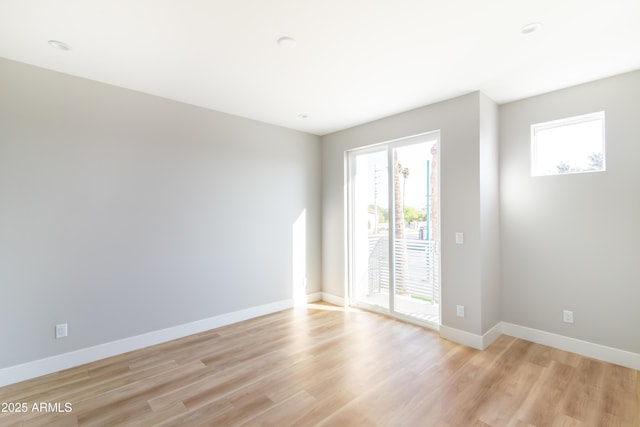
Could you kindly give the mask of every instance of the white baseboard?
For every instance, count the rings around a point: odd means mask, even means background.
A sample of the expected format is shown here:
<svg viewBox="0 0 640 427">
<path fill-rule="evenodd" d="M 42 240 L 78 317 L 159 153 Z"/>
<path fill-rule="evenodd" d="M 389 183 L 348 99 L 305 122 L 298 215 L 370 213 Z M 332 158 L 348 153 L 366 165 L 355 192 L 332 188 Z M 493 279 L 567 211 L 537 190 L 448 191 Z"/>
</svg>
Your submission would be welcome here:
<svg viewBox="0 0 640 427">
<path fill-rule="evenodd" d="M 502 334 L 502 324 L 499 322 L 483 335 L 474 334 L 466 331 L 461 330 L 444 325 L 440 325 L 440 334 L 442 338 L 462 344 L 479 350 L 484 350 Z"/>
<path fill-rule="evenodd" d="M 441 337 L 467 346 L 481 350 L 485 349 L 502 334 L 522 339 L 577 354 L 634 369 L 640 370 L 640 354 L 610 347 L 539 330 L 505 322 L 500 322 L 482 336 L 443 325 L 440 326 L 440 333 Z"/>
<path fill-rule="evenodd" d="M 127 352 L 213 329 L 230 324 L 291 308 L 293 304 L 292 300 L 283 300 L 181 325 L 83 349 L 6 368 L 0 369 L 0 387 L 95 361 Z M 484 350 L 502 334 L 519 338 L 634 369 L 640 370 L 640 354 L 630 352 L 506 322 L 500 322 L 482 336 L 443 325 L 440 326 L 440 335 L 444 338 L 473 348 Z M 340 306 L 345 306 L 344 298 L 321 292 L 306 295 L 309 303 L 321 300 Z"/>
<path fill-rule="evenodd" d="M 322 301 L 322 292 L 314 292 L 316 293 L 307 294 L 307 303 L 312 303 L 320 301 Z"/>
<path fill-rule="evenodd" d="M 482 349 L 484 350 L 503 334 L 503 327 L 502 322 L 498 322 L 497 324 L 488 331 L 482 336 Z"/>
<path fill-rule="evenodd" d="M 640 370 L 640 354 L 635 353 L 560 335 L 514 324 L 502 322 L 502 333 L 511 336 L 555 348 L 571 352 L 603 361 L 638 370 Z"/>
<path fill-rule="evenodd" d="M 342 297 L 335 296 L 335 295 L 324 292 L 322 292 L 322 300 L 329 303 L 339 306 L 344 307 L 346 307 L 346 300 Z"/>
<path fill-rule="evenodd" d="M 210 318 L 197 321 L 139 335 L 38 360 L 6 368 L 0 369 L 0 387 L 95 361 L 127 352 L 158 344 L 234 323 L 287 309 L 293 306 L 293 300 L 285 300 L 224 314 Z"/>
<path fill-rule="evenodd" d="M 470 347 L 477 349 L 482 350 L 483 348 L 482 336 L 465 331 L 461 330 L 441 324 L 440 327 L 440 336 L 445 339 Z"/>
<path fill-rule="evenodd" d="M 503 334 L 504 322 L 498 322 L 490 329 L 482 335 L 473 334 L 470 332 L 464 331 L 444 325 L 440 325 L 440 336 L 445 339 L 456 342 L 482 351 L 488 347 Z"/>
</svg>

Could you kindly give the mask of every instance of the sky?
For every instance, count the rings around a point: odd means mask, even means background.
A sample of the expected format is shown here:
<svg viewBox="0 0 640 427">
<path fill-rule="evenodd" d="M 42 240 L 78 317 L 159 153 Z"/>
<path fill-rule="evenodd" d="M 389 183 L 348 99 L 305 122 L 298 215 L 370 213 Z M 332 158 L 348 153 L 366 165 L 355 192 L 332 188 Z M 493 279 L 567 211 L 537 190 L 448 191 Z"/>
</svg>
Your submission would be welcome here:
<svg viewBox="0 0 640 427">
<path fill-rule="evenodd" d="M 398 160 L 402 167 L 409 169 L 409 175 L 404 184 L 405 196 L 405 206 L 410 206 L 422 209 L 426 208 L 427 186 L 427 173 L 426 162 L 432 160 L 431 149 L 433 142 L 423 143 L 397 147 Z M 387 207 L 388 203 L 387 174 L 387 153 L 386 148 L 382 148 L 380 152 L 371 153 L 367 154 L 369 160 L 368 164 L 369 182 L 369 204 L 373 205 L 375 200 L 374 189 L 377 188 L 377 202 L 378 206 Z M 377 175 L 377 184 L 374 188 L 373 182 L 374 175 Z"/>
<path fill-rule="evenodd" d="M 558 173 L 557 165 L 562 162 L 568 163 L 571 167 L 579 170 L 588 169 L 590 162 L 588 157 L 594 153 L 604 154 L 603 120 L 590 120 L 566 125 L 544 128 L 545 123 L 535 126 L 542 126 L 542 129 L 535 130 L 535 140 L 532 151 L 532 172 L 533 176 L 556 174 Z"/>
</svg>

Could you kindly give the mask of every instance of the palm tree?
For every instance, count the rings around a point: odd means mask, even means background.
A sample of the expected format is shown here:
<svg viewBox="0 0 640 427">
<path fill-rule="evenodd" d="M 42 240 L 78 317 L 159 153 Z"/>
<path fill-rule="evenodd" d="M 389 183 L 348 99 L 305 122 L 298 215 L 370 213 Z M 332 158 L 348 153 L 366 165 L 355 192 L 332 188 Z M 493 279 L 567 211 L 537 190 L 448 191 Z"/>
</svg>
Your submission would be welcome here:
<svg viewBox="0 0 640 427">
<path fill-rule="evenodd" d="M 403 211 L 404 209 L 405 204 L 406 184 L 406 179 L 408 178 L 409 174 L 409 168 L 404 168 L 399 164 L 398 164 L 401 170 L 401 173 L 403 177 L 403 184 L 402 199 Z"/>
<path fill-rule="evenodd" d="M 404 206 L 404 191 L 401 192 L 400 177 L 402 176 L 406 179 L 409 174 L 408 168 L 402 168 L 402 165 L 398 162 L 396 149 L 393 153 L 394 171 L 394 219 L 396 267 L 396 293 L 406 293 L 404 284 L 406 273 L 406 262 L 407 256 L 406 252 L 405 231 Z"/>
</svg>

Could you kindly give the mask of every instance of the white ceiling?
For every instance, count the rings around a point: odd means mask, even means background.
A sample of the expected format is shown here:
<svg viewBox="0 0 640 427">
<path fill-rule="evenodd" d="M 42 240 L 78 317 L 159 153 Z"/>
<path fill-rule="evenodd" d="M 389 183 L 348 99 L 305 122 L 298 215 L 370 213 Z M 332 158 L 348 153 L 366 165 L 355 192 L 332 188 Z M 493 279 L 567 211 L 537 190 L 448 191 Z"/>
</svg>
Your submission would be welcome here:
<svg viewBox="0 0 640 427">
<path fill-rule="evenodd" d="M 640 0 L 175 0 L 0 0 L 0 56 L 50 69 L 233 114 L 321 135 L 479 89 L 500 104 L 502 103 L 640 68 Z M 293 36 L 298 42 L 295 49 L 280 49 L 275 41 L 282 36 Z M 519 29 L 534 20 L 544 24 L 538 32 L 522 35 Z M 71 51 L 54 50 L 46 43 L 53 38 L 71 45 Z"/>
</svg>

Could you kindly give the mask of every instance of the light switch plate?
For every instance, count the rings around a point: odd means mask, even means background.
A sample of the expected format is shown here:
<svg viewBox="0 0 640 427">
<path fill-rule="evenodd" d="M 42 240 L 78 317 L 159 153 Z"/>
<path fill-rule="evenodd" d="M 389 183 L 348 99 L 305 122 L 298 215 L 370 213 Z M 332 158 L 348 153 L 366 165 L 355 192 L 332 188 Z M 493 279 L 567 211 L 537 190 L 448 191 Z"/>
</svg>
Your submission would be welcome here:
<svg viewBox="0 0 640 427">
<path fill-rule="evenodd" d="M 460 232 L 456 232 L 455 237 L 456 244 L 464 244 L 464 233 Z"/>
<path fill-rule="evenodd" d="M 67 336 L 68 334 L 68 325 L 69 324 L 65 323 L 64 324 L 60 324 L 56 325 L 55 330 L 55 335 L 56 339 L 62 338 Z"/>
<path fill-rule="evenodd" d="M 573 311 L 567 310 L 563 310 L 563 321 L 566 323 L 573 324 L 574 322 Z"/>
</svg>

